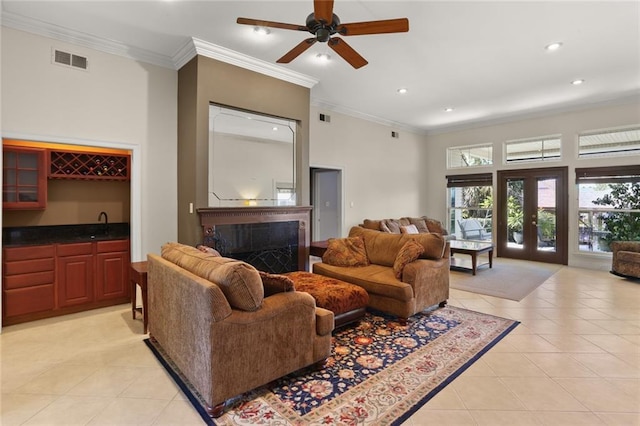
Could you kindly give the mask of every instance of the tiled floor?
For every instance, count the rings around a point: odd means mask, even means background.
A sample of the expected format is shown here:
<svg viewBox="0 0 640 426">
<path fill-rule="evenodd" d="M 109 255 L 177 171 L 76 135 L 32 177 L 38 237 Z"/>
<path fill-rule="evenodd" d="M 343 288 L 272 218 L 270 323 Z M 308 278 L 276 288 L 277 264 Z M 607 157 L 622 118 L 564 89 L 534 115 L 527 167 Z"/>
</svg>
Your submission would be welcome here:
<svg viewBox="0 0 640 426">
<path fill-rule="evenodd" d="M 405 425 L 640 425 L 640 283 L 617 278 L 608 273 L 564 267 L 524 300 L 517 302 L 453 290 L 449 304 L 519 320 L 522 324 L 409 419 Z M 141 320 L 132 321 L 128 304 L 115 307 L 4 328 L 0 336 L 1 400 L 1 425 L 202 425 L 201 420 L 143 343 Z"/>
</svg>

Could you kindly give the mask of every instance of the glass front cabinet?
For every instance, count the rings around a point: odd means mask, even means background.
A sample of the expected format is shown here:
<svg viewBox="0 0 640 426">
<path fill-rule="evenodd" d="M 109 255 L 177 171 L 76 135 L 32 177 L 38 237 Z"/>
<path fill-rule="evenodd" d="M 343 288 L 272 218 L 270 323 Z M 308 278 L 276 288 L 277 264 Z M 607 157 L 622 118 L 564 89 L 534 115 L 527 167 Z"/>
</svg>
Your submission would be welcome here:
<svg viewBox="0 0 640 426">
<path fill-rule="evenodd" d="M 2 190 L 3 200 L 3 209 L 23 210 L 32 209 L 42 209 L 46 208 L 47 194 L 46 153 L 45 149 L 8 146 L 3 146 L 3 186 Z"/>
</svg>

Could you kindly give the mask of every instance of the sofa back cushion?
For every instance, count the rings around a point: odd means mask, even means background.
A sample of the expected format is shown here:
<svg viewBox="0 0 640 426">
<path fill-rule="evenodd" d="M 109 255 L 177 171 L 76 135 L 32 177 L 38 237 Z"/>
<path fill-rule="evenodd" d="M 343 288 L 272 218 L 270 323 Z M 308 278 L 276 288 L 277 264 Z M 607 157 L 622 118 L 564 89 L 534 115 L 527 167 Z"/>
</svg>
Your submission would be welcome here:
<svg viewBox="0 0 640 426">
<path fill-rule="evenodd" d="M 215 256 L 208 253 L 204 253 L 193 247 L 174 242 L 170 242 L 162 246 L 161 254 L 163 258 L 202 278 L 209 280 L 219 286 L 230 304 L 234 308 L 246 311 L 255 311 L 261 306 L 264 296 L 262 281 L 258 272 L 253 266 L 238 260 Z"/>
<path fill-rule="evenodd" d="M 370 230 L 357 226 L 350 229 L 349 237 L 353 237 L 360 236 L 364 238 L 365 246 L 368 259 L 372 263 L 392 267 L 399 252 L 406 242 L 411 239 L 417 241 L 424 247 L 424 251 L 420 256 L 421 258 L 434 259 L 439 259 L 445 256 L 446 241 L 440 234 L 393 234 Z"/>
</svg>

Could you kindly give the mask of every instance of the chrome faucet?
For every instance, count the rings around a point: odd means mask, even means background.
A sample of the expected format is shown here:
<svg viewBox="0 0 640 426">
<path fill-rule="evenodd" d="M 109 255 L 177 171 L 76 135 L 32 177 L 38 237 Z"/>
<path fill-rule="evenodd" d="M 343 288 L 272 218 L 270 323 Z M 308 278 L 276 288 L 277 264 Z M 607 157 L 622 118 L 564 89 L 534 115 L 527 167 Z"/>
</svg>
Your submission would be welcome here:
<svg viewBox="0 0 640 426">
<path fill-rule="evenodd" d="M 101 211 L 99 214 L 98 219 L 99 223 L 104 215 L 105 223 L 105 229 L 104 233 L 105 235 L 109 234 L 108 216 L 106 212 L 105 211 Z"/>
</svg>

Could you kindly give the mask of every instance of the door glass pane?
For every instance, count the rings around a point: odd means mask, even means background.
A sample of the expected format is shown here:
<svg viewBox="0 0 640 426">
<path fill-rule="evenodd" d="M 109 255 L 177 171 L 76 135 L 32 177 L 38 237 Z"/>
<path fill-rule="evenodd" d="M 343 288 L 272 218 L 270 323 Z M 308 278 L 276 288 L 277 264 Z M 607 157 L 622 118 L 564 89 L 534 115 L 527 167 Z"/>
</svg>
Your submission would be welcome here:
<svg viewBox="0 0 640 426">
<path fill-rule="evenodd" d="M 524 193 L 524 179 L 507 179 L 507 223 L 508 247 L 516 249 L 523 249 L 523 215 Z"/>
<path fill-rule="evenodd" d="M 541 251 L 556 251 L 556 237 L 557 233 L 556 220 L 556 179 L 551 179 L 538 179 L 537 192 L 537 198 L 538 202 L 537 211 L 537 217 L 532 218 L 537 224 L 537 249 Z"/>
</svg>

